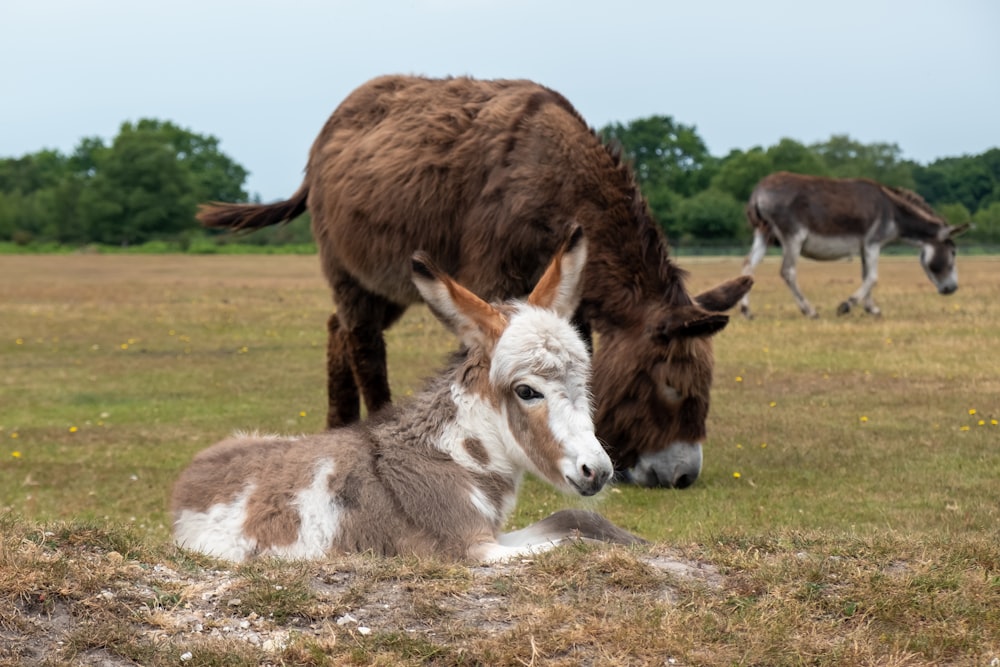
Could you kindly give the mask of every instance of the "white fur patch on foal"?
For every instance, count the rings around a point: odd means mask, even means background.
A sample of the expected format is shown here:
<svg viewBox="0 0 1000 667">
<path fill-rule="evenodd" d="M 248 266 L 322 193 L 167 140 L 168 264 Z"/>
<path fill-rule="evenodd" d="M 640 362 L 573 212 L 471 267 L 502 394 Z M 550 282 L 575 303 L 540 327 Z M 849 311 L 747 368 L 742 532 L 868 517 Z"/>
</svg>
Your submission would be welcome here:
<svg viewBox="0 0 1000 667">
<path fill-rule="evenodd" d="M 256 542 L 246 537 L 243 532 L 248 500 L 254 490 L 251 484 L 231 503 L 222 503 L 211 506 L 204 513 L 186 509 L 181 511 L 174 527 L 175 541 L 179 546 L 211 555 L 220 558 L 239 562 L 244 560 L 255 552 Z"/>
<path fill-rule="evenodd" d="M 321 558 L 329 551 L 339 530 L 342 509 L 332 498 L 329 489 L 329 479 L 334 470 L 334 463 L 328 459 L 319 462 L 316 467 L 311 484 L 297 493 L 295 504 L 299 510 L 300 524 L 297 540 L 290 545 L 278 546 L 263 553 L 293 559 L 310 559 Z"/>
</svg>

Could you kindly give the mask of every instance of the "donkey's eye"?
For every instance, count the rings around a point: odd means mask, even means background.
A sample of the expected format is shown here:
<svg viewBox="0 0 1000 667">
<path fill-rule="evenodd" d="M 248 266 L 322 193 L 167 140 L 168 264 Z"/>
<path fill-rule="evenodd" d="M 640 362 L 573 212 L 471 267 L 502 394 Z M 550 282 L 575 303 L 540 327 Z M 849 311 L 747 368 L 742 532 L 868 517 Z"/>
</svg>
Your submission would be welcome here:
<svg viewBox="0 0 1000 667">
<path fill-rule="evenodd" d="M 527 401 L 544 398 L 542 394 L 526 384 L 522 384 L 515 387 L 514 391 L 519 398 L 524 401 Z"/>
</svg>

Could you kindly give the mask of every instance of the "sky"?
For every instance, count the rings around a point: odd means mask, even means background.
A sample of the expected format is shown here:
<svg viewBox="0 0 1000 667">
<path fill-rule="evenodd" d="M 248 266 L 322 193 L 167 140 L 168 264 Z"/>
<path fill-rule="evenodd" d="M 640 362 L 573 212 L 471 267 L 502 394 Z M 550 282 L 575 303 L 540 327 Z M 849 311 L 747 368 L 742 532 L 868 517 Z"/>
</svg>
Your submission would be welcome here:
<svg viewBox="0 0 1000 667">
<path fill-rule="evenodd" d="M 0 157 L 17 157 L 49 148 L 71 153 L 83 137 L 98 136 L 110 142 L 123 122 L 151 116 L 219 139 L 222 151 L 250 171 L 246 190 L 268 201 L 289 197 L 300 183 L 309 148 L 327 117 L 351 90 L 373 77 L 391 73 L 533 79 L 566 95 L 592 127 L 661 114 L 695 127 L 713 155 L 777 143 L 784 136 L 809 144 L 843 133 L 859 141 L 896 143 L 905 157 L 925 164 L 941 157 L 976 154 L 1000 145 L 1000 3 L 993 0 L 838 0 L 829 3 L 804 0 L 412 0 L 168 0 L 2 0 L 0 22 Z"/>
</svg>

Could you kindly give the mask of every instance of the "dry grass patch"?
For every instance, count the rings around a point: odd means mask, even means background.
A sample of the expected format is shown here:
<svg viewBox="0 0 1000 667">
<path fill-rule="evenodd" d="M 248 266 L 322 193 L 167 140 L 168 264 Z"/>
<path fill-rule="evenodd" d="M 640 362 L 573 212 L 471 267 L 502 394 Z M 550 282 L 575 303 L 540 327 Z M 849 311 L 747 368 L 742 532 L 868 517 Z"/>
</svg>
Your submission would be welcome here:
<svg viewBox="0 0 1000 667">
<path fill-rule="evenodd" d="M 291 433 L 320 430 L 325 411 L 324 348 L 329 295 L 314 257 L 7 257 L 0 266 L 0 553 L 0 664 L 216 665 L 285 664 L 522 664 L 835 665 L 988 665 L 1000 656 L 1000 369 L 1000 259 L 959 256 L 961 287 L 951 298 L 937 296 L 913 257 L 883 259 L 876 294 L 885 316 L 833 316 L 834 308 L 857 285 L 858 263 L 801 264 L 801 285 L 822 315 L 816 322 L 801 317 L 777 273 L 776 257 L 765 260 L 752 294 L 757 320 L 734 319 L 715 339 L 716 371 L 703 475 L 693 487 L 680 492 L 616 487 L 589 501 L 562 495 L 534 479 L 526 480 L 511 527 L 521 527 L 559 508 L 586 506 L 655 543 L 634 549 L 569 546 L 524 562 L 488 568 L 415 560 L 354 556 L 307 564 L 261 562 L 238 568 L 170 547 L 167 499 L 173 480 L 195 453 L 238 428 Z M 388 335 L 393 392 L 402 398 L 443 362 L 453 343 L 424 309 L 414 308 Z M 695 292 L 738 273 L 741 259 L 683 259 Z"/>
</svg>

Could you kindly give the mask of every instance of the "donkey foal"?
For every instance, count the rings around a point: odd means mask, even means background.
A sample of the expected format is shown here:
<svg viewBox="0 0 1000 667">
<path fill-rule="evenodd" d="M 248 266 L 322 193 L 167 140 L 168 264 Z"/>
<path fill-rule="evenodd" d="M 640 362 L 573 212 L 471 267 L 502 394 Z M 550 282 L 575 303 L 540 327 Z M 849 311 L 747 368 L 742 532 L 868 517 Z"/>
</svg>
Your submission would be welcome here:
<svg viewBox="0 0 1000 667">
<path fill-rule="evenodd" d="M 390 408 L 363 422 L 319 434 L 300 437 L 235 436 L 201 452 L 179 478 L 171 499 L 178 545 L 238 562 L 261 554 L 290 558 L 316 558 L 331 552 L 372 551 L 384 555 L 411 554 L 493 561 L 545 550 L 568 537 L 628 543 L 643 541 L 593 513 L 574 510 L 559 512 L 527 528 L 502 535 L 500 531 L 513 506 L 522 476 L 528 470 L 557 487 L 587 496 L 597 493 L 614 473 L 611 461 L 594 434 L 588 385 L 590 366 L 586 347 L 569 320 L 579 304 L 587 245 L 578 226 L 554 258 L 527 300 L 491 306 L 448 277 L 419 252 L 413 259 L 412 280 L 435 315 L 458 336 L 468 352 L 408 405 Z"/>
</svg>

